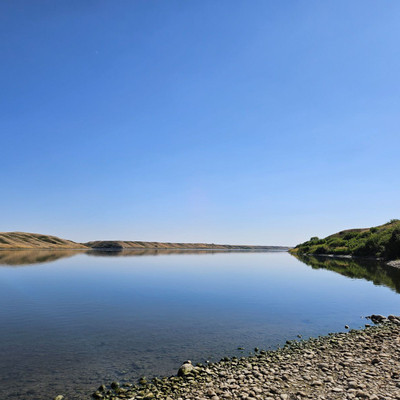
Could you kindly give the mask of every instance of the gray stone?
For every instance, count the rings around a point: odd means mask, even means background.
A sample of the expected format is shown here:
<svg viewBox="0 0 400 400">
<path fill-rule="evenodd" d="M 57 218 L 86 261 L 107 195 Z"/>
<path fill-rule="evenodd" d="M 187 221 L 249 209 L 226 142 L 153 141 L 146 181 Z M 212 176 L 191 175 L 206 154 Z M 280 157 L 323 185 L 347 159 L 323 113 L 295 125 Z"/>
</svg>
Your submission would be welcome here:
<svg viewBox="0 0 400 400">
<path fill-rule="evenodd" d="M 116 389 L 119 388 L 120 384 L 119 386 L 119 383 L 114 381 L 114 382 L 111 383 L 111 387 L 112 389 Z"/>
<path fill-rule="evenodd" d="M 191 373 L 194 369 L 194 367 L 191 362 L 190 360 L 186 361 L 181 365 L 181 366 L 178 371 L 178 376 L 186 376 Z"/>
</svg>

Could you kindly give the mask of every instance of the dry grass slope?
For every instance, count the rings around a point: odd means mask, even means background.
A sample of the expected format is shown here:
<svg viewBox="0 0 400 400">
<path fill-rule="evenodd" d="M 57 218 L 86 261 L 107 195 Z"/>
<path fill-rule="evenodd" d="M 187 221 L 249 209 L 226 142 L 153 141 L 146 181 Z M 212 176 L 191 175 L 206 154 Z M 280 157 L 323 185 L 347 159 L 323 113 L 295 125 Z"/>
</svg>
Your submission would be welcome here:
<svg viewBox="0 0 400 400">
<path fill-rule="evenodd" d="M 262 246 L 240 245 L 226 245 L 202 243 L 174 243 L 131 241 L 93 241 L 85 243 L 79 243 L 53 236 L 33 233 L 15 232 L 4 232 L 0 234 L 0 249 L 109 249 L 113 250 L 134 249 L 143 250 L 150 249 L 154 250 L 173 249 L 192 249 L 203 250 L 207 249 L 222 250 L 287 250 L 287 247 L 277 246 Z"/>
<path fill-rule="evenodd" d="M 33 233 L 15 232 L 4 232 L 0 234 L 0 249 L 85 249 L 86 246 L 72 241 L 63 239 L 53 236 Z"/>
<path fill-rule="evenodd" d="M 240 245 L 223 245 L 219 244 L 197 243 L 180 243 L 158 242 L 127 241 L 95 241 L 84 243 L 84 245 L 94 249 L 144 249 L 156 249 L 160 250 L 167 249 L 201 249 L 230 250 L 239 249 L 243 250 L 272 249 L 287 249 L 279 246 L 262 246 Z"/>
</svg>

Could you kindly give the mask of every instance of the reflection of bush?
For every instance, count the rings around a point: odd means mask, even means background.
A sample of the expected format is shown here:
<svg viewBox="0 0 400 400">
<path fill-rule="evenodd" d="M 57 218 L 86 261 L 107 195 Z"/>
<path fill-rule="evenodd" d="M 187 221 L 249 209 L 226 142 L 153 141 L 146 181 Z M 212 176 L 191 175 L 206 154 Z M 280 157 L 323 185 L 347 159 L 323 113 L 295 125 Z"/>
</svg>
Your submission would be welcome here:
<svg viewBox="0 0 400 400">
<path fill-rule="evenodd" d="M 400 270 L 396 268 L 386 266 L 383 262 L 372 260 L 357 260 L 346 258 L 340 258 L 322 257 L 302 255 L 295 255 L 299 260 L 310 266 L 314 269 L 326 269 L 354 279 L 364 279 L 372 282 L 376 285 L 385 286 L 400 293 Z"/>
<path fill-rule="evenodd" d="M 382 257 L 388 259 L 393 259 L 400 258 L 400 220 L 393 220 L 386 224 L 368 229 L 362 229 L 339 232 L 324 239 L 320 239 L 317 237 L 313 237 L 308 241 L 296 246 L 294 252 L 300 254 L 323 254 L 346 255 L 351 255 L 363 257 Z"/>
</svg>

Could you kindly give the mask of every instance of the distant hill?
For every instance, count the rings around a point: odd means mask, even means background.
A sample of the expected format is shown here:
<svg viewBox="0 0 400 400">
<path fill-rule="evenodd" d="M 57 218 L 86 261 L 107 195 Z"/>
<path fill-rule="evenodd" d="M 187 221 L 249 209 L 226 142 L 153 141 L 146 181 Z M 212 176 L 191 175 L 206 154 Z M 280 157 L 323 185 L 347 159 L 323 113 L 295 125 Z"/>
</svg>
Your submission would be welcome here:
<svg viewBox="0 0 400 400">
<path fill-rule="evenodd" d="M 287 251 L 288 247 L 276 246 L 263 246 L 241 245 L 225 245 L 201 243 L 181 243 L 159 242 L 128 241 L 95 241 L 84 243 L 85 246 L 95 249 L 167 249 L 205 249 L 228 250 L 233 249 L 250 250 L 263 249 L 274 250 L 274 249 L 278 250 L 283 249 Z"/>
<path fill-rule="evenodd" d="M 241 245 L 225 245 L 201 243 L 172 243 L 154 242 L 132 241 L 93 241 L 85 243 L 79 243 L 53 236 L 33 233 L 13 232 L 0 233 L 0 249 L 84 249 L 113 250 L 136 249 L 140 250 L 151 249 L 161 250 L 166 249 L 194 249 L 231 250 L 288 250 L 290 247 L 278 246 L 263 246 Z"/>
<path fill-rule="evenodd" d="M 33 233 L 15 232 L 5 232 L 0 234 L 0 249 L 85 249 L 86 246 L 72 241 L 58 238 L 58 237 L 47 235 Z"/>
<path fill-rule="evenodd" d="M 347 255 L 352 256 L 382 258 L 392 260 L 400 258 L 400 220 L 394 219 L 387 223 L 379 226 L 368 228 L 344 230 L 322 239 L 314 237 L 290 250 L 291 254 L 297 254 L 301 255 L 305 254 L 322 255 L 332 254 L 333 255 Z"/>
</svg>

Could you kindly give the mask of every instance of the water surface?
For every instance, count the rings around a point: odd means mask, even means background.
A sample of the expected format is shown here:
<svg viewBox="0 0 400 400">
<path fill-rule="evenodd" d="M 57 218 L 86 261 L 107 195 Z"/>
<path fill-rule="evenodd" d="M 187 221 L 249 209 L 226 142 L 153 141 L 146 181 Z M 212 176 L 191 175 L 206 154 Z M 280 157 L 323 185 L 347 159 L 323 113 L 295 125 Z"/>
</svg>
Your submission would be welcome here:
<svg viewBox="0 0 400 400">
<path fill-rule="evenodd" d="M 247 354 L 254 348 L 275 348 L 300 334 L 306 337 L 344 330 L 345 323 L 356 329 L 367 322 L 360 317 L 373 313 L 386 314 L 400 314 L 400 271 L 374 262 L 361 263 L 349 260 L 309 259 L 299 260 L 283 252 L 211 252 L 130 253 L 30 252 L 2 252 L 0 256 L 0 385 L 0 399 L 48 399 L 62 393 L 68 400 L 86 398 L 102 383 L 133 381 L 142 376 L 173 375 L 183 360 L 190 359 L 195 362 L 214 361 L 224 356 Z"/>
</svg>

